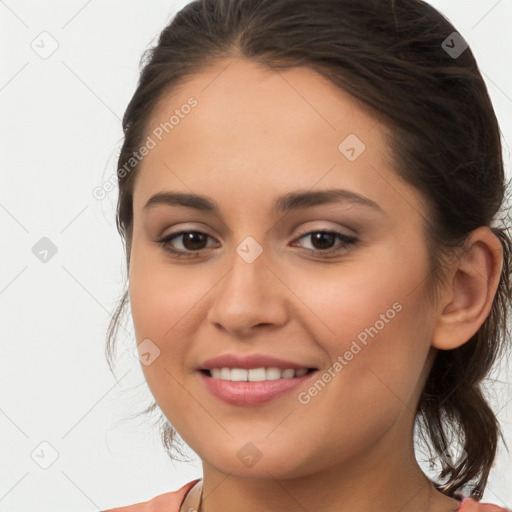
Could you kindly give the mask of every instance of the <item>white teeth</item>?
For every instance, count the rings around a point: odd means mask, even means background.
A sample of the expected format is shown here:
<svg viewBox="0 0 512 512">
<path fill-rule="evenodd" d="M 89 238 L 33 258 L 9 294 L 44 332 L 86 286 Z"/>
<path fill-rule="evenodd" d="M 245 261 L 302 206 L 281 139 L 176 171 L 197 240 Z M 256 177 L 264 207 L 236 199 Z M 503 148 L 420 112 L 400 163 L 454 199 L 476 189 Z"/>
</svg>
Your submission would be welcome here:
<svg viewBox="0 0 512 512">
<path fill-rule="evenodd" d="M 248 379 L 248 370 L 246 369 L 233 368 L 231 371 L 230 376 L 230 380 L 235 381 L 247 381 Z"/>
<path fill-rule="evenodd" d="M 218 379 L 236 381 L 248 381 L 252 382 L 268 380 L 275 380 L 283 378 L 289 378 L 300 377 L 306 374 L 308 370 L 304 368 L 299 370 L 289 369 L 282 369 L 274 367 L 265 368 L 263 367 L 252 369 L 230 368 L 224 367 L 226 368 L 214 368 L 210 370 L 212 377 Z"/>
<path fill-rule="evenodd" d="M 266 372 L 265 368 L 256 368 L 254 369 L 249 369 L 248 372 L 248 380 L 251 381 L 262 381 L 266 380 Z"/>
<path fill-rule="evenodd" d="M 281 378 L 281 369 L 272 367 L 266 369 L 266 376 L 267 380 L 276 380 Z"/>
</svg>

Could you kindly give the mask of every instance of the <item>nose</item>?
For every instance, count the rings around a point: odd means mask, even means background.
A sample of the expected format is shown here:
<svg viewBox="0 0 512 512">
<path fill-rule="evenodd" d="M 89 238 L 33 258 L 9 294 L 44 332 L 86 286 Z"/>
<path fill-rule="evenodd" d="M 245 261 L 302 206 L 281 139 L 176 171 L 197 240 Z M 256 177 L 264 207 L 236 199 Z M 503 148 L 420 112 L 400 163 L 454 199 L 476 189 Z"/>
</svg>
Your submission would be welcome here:
<svg viewBox="0 0 512 512">
<path fill-rule="evenodd" d="M 232 267 L 212 291 L 214 298 L 206 318 L 217 328 L 237 337 L 247 337 L 262 329 L 270 330 L 283 326 L 288 320 L 286 297 L 287 288 L 272 269 L 267 266 L 264 252 L 254 261 L 249 263 L 236 253 L 234 254 Z"/>
</svg>

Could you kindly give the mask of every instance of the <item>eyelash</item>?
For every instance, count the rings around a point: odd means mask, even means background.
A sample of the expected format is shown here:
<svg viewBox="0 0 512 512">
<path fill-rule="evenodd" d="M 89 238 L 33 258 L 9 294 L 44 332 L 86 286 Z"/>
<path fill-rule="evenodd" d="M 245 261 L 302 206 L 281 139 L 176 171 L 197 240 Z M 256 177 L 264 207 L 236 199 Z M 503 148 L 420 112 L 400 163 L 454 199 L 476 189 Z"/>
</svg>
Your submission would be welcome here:
<svg viewBox="0 0 512 512">
<path fill-rule="evenodd" d="M 358 239 L 354 237 L 346 235 L 336 231 L 320 230 L 314 230 L 301 234 L 296 240 L 318 233 L 335 235 L 342 240 L 341 249 L 339 246 L 323 250 L 321 249 L 302 249 L 314 254 L 326 257 L 340 253 L 349 247 L 355 245 L 358 241 Z M 171 246 L 170 243 L 173 239 L 185 234 L 194 233 L 203 234 L 210 238 L 214 238 L 206 233 L 194 230 L 185 230 L 174 233 L 172 233 L 163 238 L 155 241 L 166 251 L 174 256 L 172 257 L 198 257 L 201 251 L 207 250 L 205 249 L 200 249 L 196 251 L 185 251 L 176 249 Z"/>
</svg>

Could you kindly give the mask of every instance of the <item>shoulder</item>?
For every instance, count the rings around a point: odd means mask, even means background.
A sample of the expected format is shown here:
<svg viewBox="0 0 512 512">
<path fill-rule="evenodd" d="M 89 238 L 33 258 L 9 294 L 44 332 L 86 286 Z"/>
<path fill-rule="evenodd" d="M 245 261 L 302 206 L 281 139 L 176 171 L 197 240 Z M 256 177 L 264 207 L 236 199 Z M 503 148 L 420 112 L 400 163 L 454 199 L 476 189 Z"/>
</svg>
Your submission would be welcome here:
<svg viewBox="0 0 512 512">
<path fill-rule="evenodd" d="M 465 498 L 462 502 L 457 512 L 511 512 L 509 509 L 501 507 L 500 506 L 488 503 L 482 503 L 470 498 Z"/>
<path fill-rule="evenodd" d="M 147 501 L 131 505 L 105 510 L 100 512 L 154 512 L 164 510 L 171 512 L 179 512 L 179 508 L 189 490 L 201 479 L 197 479 L 183 485 L 182 487 L 175 491 L 169 492 L 155 497 Z"/>
</svg>

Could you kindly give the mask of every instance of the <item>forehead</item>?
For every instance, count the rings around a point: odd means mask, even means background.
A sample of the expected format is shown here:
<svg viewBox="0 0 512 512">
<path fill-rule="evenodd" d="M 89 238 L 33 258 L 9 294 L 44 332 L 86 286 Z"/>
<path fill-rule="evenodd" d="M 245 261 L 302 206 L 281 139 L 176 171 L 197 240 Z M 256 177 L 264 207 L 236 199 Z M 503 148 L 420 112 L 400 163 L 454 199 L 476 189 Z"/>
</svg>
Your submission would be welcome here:
<svg viewBox="0 0 512 512">
<path fill-rule="evenodd" d="M 154 140 L 155 146 L 141 162 L 134 197 L 134 209 L 142 208 L 142 200 L 159 191 L 170 188 L 207 195 L 221 186 L 223 193 L 258 193 L 267 195 L 270 187 L 279 195 L 288 191 L 292 182 L 295 188 L 311 188 L 321 180 L 321 188 L 345 185 L 360 190 L 365 188 L 369 196 L 387 195 L 389 200 L 396 200 L 396 190 L 384 184 L 389 181 L 392 163 L 386 140 L 387 128 L 364 106 L 318 73 L 305 67 L 275 70 L 243 59 L 219 61 L 212 67 L 190 77 L 157 104 L 147 124 L 146 136 Z"/>
<path fill-rule="evenodd" d="M 148 133 L 161 124 L 168 122 L 175 112 L 181 115 L 173 121 L 172 134 L 177 135 L 188 127 L 193 128 L 197 137 L 211 140 L 217 137 L 230 137 L 234 144 L 239 138 L 249 135 L 278 134 L 280 128 L 287 128 L 283 136 L 290 138 L 301 135 L 324 134 L 330 140 L 338 140 L 347 129 L 366 138 L 378 123 L 374 113 L 365 105 L 315 71 L 306 67 L 278 69 L 243 59 L 220 60 L 199 73 L 189 76 L 169 94 L 163 97 L 153 110 L 147 128 Z M 187 104 L 193 97 L 198 104 L 189 111 Z M 371 137 L 380 138 L 378 129 Z M 183 114 L 182 109 L 188 111 Z"/>
</svg>

